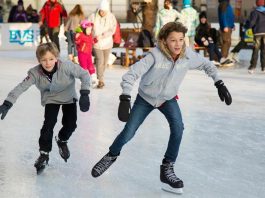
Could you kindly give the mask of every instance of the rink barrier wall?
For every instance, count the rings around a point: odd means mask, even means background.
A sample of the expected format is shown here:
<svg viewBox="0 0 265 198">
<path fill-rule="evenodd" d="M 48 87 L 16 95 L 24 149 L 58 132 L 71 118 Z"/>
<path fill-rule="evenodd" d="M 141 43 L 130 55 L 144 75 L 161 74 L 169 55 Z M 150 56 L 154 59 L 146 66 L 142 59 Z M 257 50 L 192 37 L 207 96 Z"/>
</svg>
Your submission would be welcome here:
<svg viewBox="0 0 265 198">
<path fill-rule="evenodd" d="M 39 25 L 36 23 L 1 23 L 0 26 L 0 50 L 17 50 L 34 49 L 38 46 L 40 39 L 40 34 Z M 239 34 L 239 24 L 237 23 L 234 25 L 236 26 L 235 31 L 232 32 L 232 44 L 236 44 L 240 39 Z M 66 41 L 65 43 L 64 29 L 65 28 L 61 27 L 59 36 L 61 49 L 66 49 L 67 45 Z M 136 24 L 128 23 L 121 23 L 121 28 L 134 28 Z M 219 29 L 219 24 L 217 23 L 212 23 L 211 26 L 217 29 Z"/>
</svg>

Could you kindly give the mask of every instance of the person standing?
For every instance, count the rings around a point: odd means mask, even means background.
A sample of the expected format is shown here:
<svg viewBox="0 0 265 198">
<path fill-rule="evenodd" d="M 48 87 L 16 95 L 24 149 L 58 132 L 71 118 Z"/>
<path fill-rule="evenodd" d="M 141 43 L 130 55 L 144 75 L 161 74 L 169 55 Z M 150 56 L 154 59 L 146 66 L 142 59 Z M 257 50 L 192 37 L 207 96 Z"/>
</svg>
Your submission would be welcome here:
<svg viewBox="0 0 265 198">
<path fill-rule="evenodd" d="M 230 4 L 230 0 L 219 0 L 218 12 L 218 16 L 221 34 L 221 50 L 222 56 L 221 61 L 220 61 L 222 66 L 232 66 L 234 65 L 233 61 L 228 58 L 229 52 L 230 46 L 231 48 L 231 41 L 232 31 L 233 31 L 235 27 L 234 22 L 234 15 L 232 6 Z"/>
<path fill-rule="evenodd" d="M 84 112 L 88 111 L 90 106 L 89 93 L 90 79 L 88 73 L 80 67 L 80 66 L 69 61 L 62 62 L 59 58 L 59 52 L 57 47 L 53 42 L 41 44 L 37 47 L 36 54 L 39 64 L 29 70 L 27 77 L 10 92 L 0 107 L 0 111 L 1 119 L 3 120 L 10 109 L 17 100 L 20 95 L 33 85 L 35 85 L 39 90 L 41 94 L 41 104 L 45 107 L 44 120 L 43 125 L 40 131 L 39 148 L 40 155 L 34 165 L 37 171 L 37 174 L 41 173 L 49 161 L 49 153 L 52 148 L 53 130 L 57 121 L 57 118 L 60 108 L 62 108 L 62 127 L 60 130 L 56 139 L 61 157 L 67 162 L 67 160 L 70 156 L 70 152 L 67 145 L 67 142 L 77 126 L 77 110 L 76 103 L 78 99 L 75 88 L 75 78 L 79 78 L 81 80 L 80 101 L 79 99 L 80 110 Z"/>
<path fill-rule="evenodd" d="M 61 19 L 62 20 L 65 20 L 67 16 L 67 12 L 66 11 L 60 3 L 56 0 L 47 0 L 40 11 L 40 19 L 39 24 L 40 28 L 45 22 L 47 25 L 48 32 L 49 38 L 50 40 L 55 43 L 59 50 L 60 51 L 59 37 L 60 27 L 62 23 Z"/>
<path fill-rule="evenodd" d="M 197 11 L 193 8 L 191 4 L 191 0 L 183 0 L 183 7 L 180 13 L 181 13 L 181 17 L 180 22 L 186 26 L 188 30 L 185 39 L 185 44 L 188 46 L 194 47 L 194 39 L 196 31 L 196 28 L 199 24 L 199 15 Z"/>
<path fill-rule="evenodd" d="M 77 51 L 75 43 L 75 31 L 81 22 L 81 21 L 85 19 L 85 16 L 81 5 L 79 4 L 77 4 L 70 12 L 66 23 L 64 27 L 65 35 L 67 39 L 68 47 L 68 55 L 69 59 L 75 63 L 78 63 Z"/>
<path fill-rule="evenodd" d="M 257 64 L 259 51 L 260 49 L 260 53 L 261 71 L 265 73 L 265 6 L 265 1 L 263 0 L 256 0 L 256 2 L 257 8 L 251 12 L 249 19 L 249 28 L 253 28 L 252 29 L 254 36 L 254 46 L 251 59 L 249 68 L 248 69 L 249 74 L 253 74 Z"/>
<path fill-rule="evenodd" d="M 185 48 L 184 39 L 187 29 L 182 23 L 176 22 L 169 22 L 163 26 L 158 35 L 158 46 L 153 49 L 150 53 L 130 67 L 130 69 L 122 78 L 121 86 L 123 90 L 119 98 L 120 102 L 118 112 L 118 116 L 121 121 L 127 122 L 124 128 L 109 148 L 109 152 L 93 167 L 91 173 L 93 177 L 98 177 L 104 173 L 117 159 L 124 145 L 132 139 L 139 127 L 150 113 L 154 110 L 159 110 L 166 118 L 169 124 L 170 130 L 170 135 L 167 149 L 165 153 L 164 158 L 160 167 L 160 180 L 163 186 L 163 189 L 178 193 L 181 193 L 184 186 L 183 181 L 176 176 L 174 172 L 174 164 L 177 158 L 184 128 L 182 117 L 178 102 L 175 98 L 181 83 L 188 71 L 194 69 L 203 70 L 212 78 L 217 89 L 220 99 L 228 105 L 232 104 L 232 98 L 224 83 L 218 75 L 216 66 L 210 61 L 194 51 L 190 48 Z M 131 93 L 133 86 L 138 78 L 141 78 L 136 99 L 132 108 L 130 107 Z"/>
<path fill-rule="evenodd" d="M 157 38 L 158 34 L 160 30 L 166 23 L 171 22 L 172 22 L 176 21 L 180 19 L 181 15 L 177 10 L 173 9 L 172 2 L 172 0 L 165 0 L 164 3 L 164 8 L 160 10 L 159 11 L 157 14 L 155 26 L 154 31 L 155 38 Z"/>
<path fill-rule="evenodd" d="M 104 77 L 104 73 L 107 66 L 109 57 L 111 52 L 111 50 L 113 47 L 113 34 L 115 33 L 116 29 L 117 21 L 115 16 L 111 13 L 110 9 L 110 5 L 108 1 L 109 0 L 102 0 L 100 3 L 98 8 L 95 13 L 91 14 L 88 18 L 88 21 L 92 22 L 94 24 L 93 33 L 94 36 L 97 41 L 97 43 L 95 43 L 93 47 L 95 55 L 96 63 L 96 67 L 97 77 L 99 81 L 97 87 L 98 88 L 102 88 L 105 86 Z"/>
</svg>

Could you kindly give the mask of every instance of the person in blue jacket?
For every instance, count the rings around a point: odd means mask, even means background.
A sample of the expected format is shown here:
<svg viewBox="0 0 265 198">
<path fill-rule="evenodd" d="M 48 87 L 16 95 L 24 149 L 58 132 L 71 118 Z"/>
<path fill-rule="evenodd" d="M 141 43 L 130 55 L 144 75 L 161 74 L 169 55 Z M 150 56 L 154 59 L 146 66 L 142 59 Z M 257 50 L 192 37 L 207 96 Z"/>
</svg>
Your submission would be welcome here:
<svg viewBox="0 0 265 198">
<path fill-rule="evenodd" d="M 181 112 L 178 103 L 175 97 L 178 93 L 179 87 L 187 72 L 192 69 L 203 70 L 212 78 L 218 90 L 220 99 L 229 105 L 233 102 L 230 94 L 223 82 L 217 74 L 217 69 L 213 63 L 194 51 L 189 47 L 186 48 L 184 40 L 187 29 L 182 23 L 176 22 L 169 22 L 163 26 L 158 35 L 158 45 L 148 54 L 142 59 L 130 67 L 130 69 L 122 78 L 121 86 L 123 90 L 119 98 L 120 102 L 118 112 L 118 116 L 121 121 L 127 122 L 124 128 L 109 148 L 109 152 L 94 166 L 91 173 L 93 177 L 97 177 L 104 173 L 116 160 L 125 144 L 132 139 L 139 127 L 151 111 L 158 109 L 166 118 L 170 127 L 170 135 L 167 149 L 165 153 L 164 158 L 160 167 L 160 180 L 164 186 L 163 189 L 172 191 L 180 194 L 184 185 L 182 180 L 175 175 L 173 167 L 178 155 L 184 127 L 182 120 Z M 133 86 L 138 78 L 141 78 L 137 96 L 132 109 L 130 108 L 131 94 Z"/>
<path fill-rule="evenodd" d="M 222 44 L 221 49 L 222 57 L 221 62 L 220 60 L 222 66 L 231 66 L 233 65 L 233 61 L 228 58 L 229 52 L 229 50 L 231 46 L 231 38 L 232 32 L 235 27 L 234 22 L 234 15 L 232 6 L 230 5 L 230 1 L 228 0 L 219 0 L 218 12 L 218 16 L 221 34 Z"/>
</svg>

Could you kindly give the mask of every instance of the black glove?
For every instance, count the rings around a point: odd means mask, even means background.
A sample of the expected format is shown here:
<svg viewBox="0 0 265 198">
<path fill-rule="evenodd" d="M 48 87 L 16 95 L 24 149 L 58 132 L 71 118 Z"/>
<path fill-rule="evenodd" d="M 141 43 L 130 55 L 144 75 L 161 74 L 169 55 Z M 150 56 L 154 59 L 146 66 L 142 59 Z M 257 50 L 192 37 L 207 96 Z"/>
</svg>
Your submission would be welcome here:
<svg viewBox="0 0 265 198">
<path fill-rule="evenodd" d="M 4 119 L 6 115 L 9 110 L 13 105 L 12 103 L 6 100 L 5 100 L 1 106 L 0 107 L 0 116 L 2 113 L 1 120 L 3 120 Z"/>
<path fill-rule="evenodd" d="M 229 105 L 232 103 L 232 98 L 228 90 L 224 84 L 225 83 L 221 80 L 220 80 L 216 82 L 215 85 L 218 90 L 218 94 L 221 100 L 221 101 L 225 101 L 226 104 Z"/>
<path fill-rule="evenodd" d="M 88 90 L 80 90 L 80 94 L 81 94 L 79 101 L 80 110 L 83 112 L 87 112 L 89 110 L 90 104 L 89 95 L 90 91 Z"/>
<path fill-rule="evenodd" d="M 120 98 L 120 102 L 118 110 L 118 116 L 119 120 L 123 122 L 127 122 L 129 117 L 131 108 L 130 104 L 131 96 L 127 95 L 120 95 L 119 100 Z"/>
</svg>

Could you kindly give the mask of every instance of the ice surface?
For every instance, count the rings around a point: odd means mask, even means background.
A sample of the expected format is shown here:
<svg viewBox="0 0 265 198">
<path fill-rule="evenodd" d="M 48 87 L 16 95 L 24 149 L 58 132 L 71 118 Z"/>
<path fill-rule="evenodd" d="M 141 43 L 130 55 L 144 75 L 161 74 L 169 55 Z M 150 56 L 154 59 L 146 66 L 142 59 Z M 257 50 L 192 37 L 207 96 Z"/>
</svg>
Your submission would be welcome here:
<svg viewBox="0 0 265 198">
<path fill-rule="evenodd" d="M 93 178 L 90 173 L 93 166 L 108 150 L 109 146 L 125 124 L 117 119 L 118 98 L 121 92 L 120 83 L 121 77 L 128 69 L 116 65 L 109 67 L 106 71 L 106 86 L 103 90 L 92 89 L 91 94 L 91 110 L 86 113 L 78 112 L 78 127 L 68 143 L 72 155 L 66 164 L 60 156 L 56 144 L 53 140 L 53 149 L 50 155 L 49 167 L 41 175 L 37 176 L 33 165 L 38 156 L 38 139 L 43 120 L 43 108 L 40 104 L 40 94 L 36 88 L 32 87 L 20 97 L 9 112 L 4 120 L 0 120 L 0 198 L 27 198 L 98 197 L 103 198 L 118 197 L 174 197 L 178 196 L 161 190 L 159 178 L 159 167 L 164 154 L 169 136 L 169 127 L 163 115 L 157 111 L 152 112 L 138 131 L 135 137 L 125 146 L 120 156 L 112 167 L 99 178 Z M 179 94 L 179 103 L 182 111 L 185 129 L 178 159 L 175 166 L 175 172 L 184 182 L 184 194 L 180 197 L 187 198 L 264 198 L 265 189 L 265 74 L 260 72 L 260 64 L 253 75 L 247 74 L 247 68 L 251 54 L 246 49 L 240 52 L 241 65 L 237 65 L 233 68 L 219 69 L 220 73 L 233 98 L 232 106 L 227 106 L 220 101 L 212 80 L 200 71 L 190 71 L 183 82 Z M 1 51 L 0 56 L 0 99 L 2 103 L 9 91 L 25 77 L 27 70 L 36 64 L 35 51 Z M 54 131 L 56 136 L 61 126 L 61 114 L 58 115 L 58 122 Z M 137 92 L 136 85 L 132 96 L 134 100 Z M 80 83 L 75 85 L 79 89 Z"/>
</svg>

